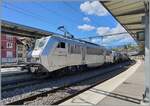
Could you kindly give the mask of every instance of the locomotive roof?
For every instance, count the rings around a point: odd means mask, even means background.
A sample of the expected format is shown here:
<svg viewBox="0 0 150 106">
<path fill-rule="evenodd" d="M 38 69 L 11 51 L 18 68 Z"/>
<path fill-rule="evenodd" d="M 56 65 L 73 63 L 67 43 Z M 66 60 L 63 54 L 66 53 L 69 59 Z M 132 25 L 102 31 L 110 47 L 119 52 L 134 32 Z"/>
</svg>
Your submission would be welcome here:
<svg viewBox="0 0 150 106">
<path fill-rule="evenodd" d="M 66 37 L 60 34 L 56 34 L 52 36 L 50 37 L 52 37 L 64 39 L 64 40 L 77 42 L 81 44 L 88 44 L 94 46 L 100 47 L 104 48 L 105 47 L 94 43 L 83 40 L 75 38 Z"/>
</svg>

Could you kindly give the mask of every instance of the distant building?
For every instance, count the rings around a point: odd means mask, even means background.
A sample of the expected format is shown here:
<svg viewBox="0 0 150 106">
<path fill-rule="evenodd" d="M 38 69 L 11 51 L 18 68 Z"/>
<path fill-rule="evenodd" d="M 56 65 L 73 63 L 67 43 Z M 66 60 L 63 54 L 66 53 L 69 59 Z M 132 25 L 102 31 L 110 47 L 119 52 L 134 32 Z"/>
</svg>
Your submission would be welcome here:
<svg viewBox="0 0 150 106">
<path fill-rule="evenodd" d="M 17 62 L 16 53 L 16 37 L 8 34 L 3 34 L 2 32 L 1 37 L 1 63 L 16 63 Z"/>
<path fill-rule="evenodd" d="M 2 33 L 1 40 L 1 63 L 4 64 L 12 63 L 17 64 L 17 63 L 26 62 L 27 50 L 26 45 L 22 40 L 26 41 L 26 40 L 24 37 L 23 39 L 20 37 L 18 37 L 13 35 Z M 27 38 L 27 42 L 28 40 L 30 38 Z"/>
</svg>

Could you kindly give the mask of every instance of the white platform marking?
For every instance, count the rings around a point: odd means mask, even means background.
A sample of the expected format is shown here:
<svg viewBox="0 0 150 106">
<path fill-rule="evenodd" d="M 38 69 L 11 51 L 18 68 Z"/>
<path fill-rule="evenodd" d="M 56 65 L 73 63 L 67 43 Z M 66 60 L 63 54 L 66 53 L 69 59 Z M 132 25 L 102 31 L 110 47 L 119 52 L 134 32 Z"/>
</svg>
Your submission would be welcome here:
<svg viewBox="0 0 150 106">
<path fill-rule="evenodd" d="M 108 80 L 103 83 L 96 86 L 78 95 L 60 104 L 61 105 L 72 105 L 70 106 L 75 105 L 95 105 L 103 99 L 105 99 L 103 98 L 107 96 L 105 95 L 103 95 L 102 92 L 103 91 L 111 92 L 121 84 L 127 79 L 138 69 L 142 62 L 139 60 L 138 59 L 137 63 L 124 72 L 123 72 L 120 74 Z"/>
</svg>

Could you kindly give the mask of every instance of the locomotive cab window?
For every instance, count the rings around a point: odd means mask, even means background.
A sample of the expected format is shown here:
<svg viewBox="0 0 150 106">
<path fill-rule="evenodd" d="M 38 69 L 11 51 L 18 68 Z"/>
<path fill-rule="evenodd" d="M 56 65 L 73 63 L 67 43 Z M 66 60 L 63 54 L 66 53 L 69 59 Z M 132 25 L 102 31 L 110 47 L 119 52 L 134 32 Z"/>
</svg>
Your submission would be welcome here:
<svg viewBox="0 0 150 106">
<path fill-rule="evenodd" d="M 63 42 L 59 42 L 57 48 L 65 48 L 65 43 Z"/>
</svg>

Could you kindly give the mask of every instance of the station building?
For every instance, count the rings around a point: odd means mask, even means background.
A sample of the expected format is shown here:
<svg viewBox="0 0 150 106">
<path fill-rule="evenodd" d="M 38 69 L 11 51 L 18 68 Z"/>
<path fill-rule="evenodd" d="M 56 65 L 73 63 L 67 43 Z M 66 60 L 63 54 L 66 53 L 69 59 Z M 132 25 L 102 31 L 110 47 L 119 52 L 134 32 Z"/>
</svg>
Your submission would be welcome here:
<svg viewBox="0 0 150 106">
<path fill-rule="evenodd" d="M 4 64 L 12 63 L 10 64 L 14 63 L 14 64 L 22 62 L 26 62 L 26 53 L 27 55 L 26 45 L 22 42 L 22 38 L 15 36 L 10 35 L 12 34 L 8 34 L 2 33 L 1 40 L 1 63 Z"/>
<path fill-rule="evenodd" d="M 1 63 L 16 63 L 17 62 L 17 58 L 15 57 L 17 57 L 16 52 L 17 47 L 16 49 L 16 47 L 17 43 L 16 45 L 17 38 L 14 36 L 10 36 L 12 35 L 2 33 L 1 38 Z"/>
</svg>

